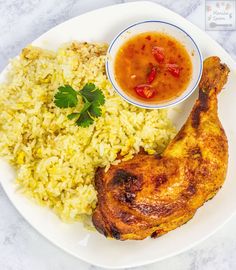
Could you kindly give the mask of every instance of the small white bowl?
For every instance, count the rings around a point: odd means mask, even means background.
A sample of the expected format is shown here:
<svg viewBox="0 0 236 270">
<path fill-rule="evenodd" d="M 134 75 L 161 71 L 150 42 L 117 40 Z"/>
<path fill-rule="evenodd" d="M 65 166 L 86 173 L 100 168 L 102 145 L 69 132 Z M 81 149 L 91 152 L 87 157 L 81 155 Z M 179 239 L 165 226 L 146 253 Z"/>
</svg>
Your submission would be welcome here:
<svg viewBox="0 0 236 270">
<path fill-rule="evenodd" d="M 118 94 L 128 102 L 136 106 L 149 109 L 158 109 L 165 108 L 176 105 L 183 101 L 191 95 L 198 85 L 202 74 L 202 70 L 203 64 L 202 55 L 200 51 L 199 47 L 192 37 L 184 30 L 180 27 L 171 23 L 163 21 L 155 20 L 148 20 L 140 22 L 134 24 L 121 31 L 113 40 L 110 45 L 108 49 L 108 53 L 106 63 L 106 69 L 107 75 L 114 88 Z M 123 90 L 118 84 L 115 78 L 114 65 L 116 55 L 121 46 L 129 39 L 134 36 L 141 33 L 145 33 L 146 32 L 155 32 L 164 33 L 175 38 L 177 40 L 184 45 L 190 56 L 192 61 L 192 77 L 187 87 L 180 96 L 174 99 L 164 103 L 158 104 L 153 103 L 149 104 L 146 102 L 127 95 Z"/>
</svg>

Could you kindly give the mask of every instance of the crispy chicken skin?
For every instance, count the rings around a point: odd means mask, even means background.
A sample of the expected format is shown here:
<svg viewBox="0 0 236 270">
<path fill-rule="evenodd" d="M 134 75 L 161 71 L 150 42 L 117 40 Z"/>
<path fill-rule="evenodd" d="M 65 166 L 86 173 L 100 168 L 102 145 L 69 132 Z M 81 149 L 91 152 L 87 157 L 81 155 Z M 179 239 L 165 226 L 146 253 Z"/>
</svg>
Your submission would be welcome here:
<svg viewBox="0 0 236 270">
<path fill-rule="evenodd" d="M 95 183 L 98 194 L 98 204 L 93 216 L 93 223 L 98 231 L 108 237 L 123 240 L 134 240 L 143 239 L 149 236 L 158 237 L 182 225 L 192 218 L 198 208 L 215 195 L 222 185 L 225 179 L 228 160 L 228 148 L 227 139 L 217 114 L 217 96 L 226 82 L 229 70 L 225 64 L 221 64 L 219 57 L 209 57 L 204 62 L 203 74 L 199 87 L 199 96 L 186 122 L 174 139 L 160 156 L 149 155 L 141 151 L 130 160 L 122 162 L 118 165 L 111 166 L 106 174 L 102 168 L 98 168 L 95 178 Z"/>
</svg>

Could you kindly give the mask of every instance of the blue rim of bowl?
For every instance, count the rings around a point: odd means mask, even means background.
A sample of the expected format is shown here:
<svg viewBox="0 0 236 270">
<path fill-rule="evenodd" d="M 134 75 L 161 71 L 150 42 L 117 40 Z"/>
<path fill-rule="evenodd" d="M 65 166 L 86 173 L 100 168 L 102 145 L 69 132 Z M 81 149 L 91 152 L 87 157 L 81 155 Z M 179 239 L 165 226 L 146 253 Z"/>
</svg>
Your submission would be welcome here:
<svg viewBox="0 0 236 270">
<path fill-rule="evenodd" d="M 135 27 L 134 26 L 146 23 L 154 23 L 156 22 L 170 25 L 178 29 L 188 36 L 196 47 L 200 60 L 200 70 L 197 81 L 190 91 L 178 101 L 174 101 L 165 105 L 157 105 L 159 104 L 153 105 L 148 105 L 137 103 L 131 99 L 130 99 L 122 94 L 118 88 L 114 84 L 110 74 L 109 67 L 109 61 L 110 60 L 106 59 L 106 71 L 108 78 L 111 83 L 113 87 L 119 95 L 129 103 L 138 107 L 144 108 L 147 109 L 162 109 L 166 108 L 171 107 L 180 103 L 187 99 L 194 91 L 197 87 L 201 78 L 202 74 L 203 64 L 203 58 L 200 50 L 199 47 L 192 37 L 184 30 L 180 27 L 174 24 L 165 21 L 157 20 L 146 20 L 144 21 L 138 22 L 131 25 L 126 28 L 116 35 L 114 39 L 112 41 L 108 49 L 108 54 L 110 53 L 113 46 L 117 39 L 125 32 L 131 28 Z"/>
</svg>

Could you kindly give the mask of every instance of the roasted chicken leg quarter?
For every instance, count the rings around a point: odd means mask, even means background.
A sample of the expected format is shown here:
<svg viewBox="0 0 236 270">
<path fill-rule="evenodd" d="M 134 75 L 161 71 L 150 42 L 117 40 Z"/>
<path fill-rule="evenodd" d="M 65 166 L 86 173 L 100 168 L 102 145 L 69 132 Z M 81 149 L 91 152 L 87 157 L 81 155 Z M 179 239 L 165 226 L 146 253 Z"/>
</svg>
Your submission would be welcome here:
<svg viewBox="0 0 236 270">
<path fill-rule="evenodd" d="M 221 64 L 219 57 L 209 57 L 204 62 L 203 74 L 199 86 L 199 96 L 186 122 L 174 139 L 170 143 L 163 153 L 159 156 L 151 155 L 141 152 L 128 161 L 124 161 L 115 166 L 111 166 L 107 173 L 100 167 L 95 175 L 95 183 L 98 194 L 98 203 L 93 216 L 93 223 L 98 231 L 108 237 L 122 240 L 143 239 L 149 236 L 158 237 L 172 230 L 185 223 L 192 218 L 198 208 L 215 195 L 222 185 L 225 179 L 228 160 L 228 148 L 227 139 L 217 114 L 217 96 L 226 82 L 229 70 L 225 64 Z"/>
</svg>

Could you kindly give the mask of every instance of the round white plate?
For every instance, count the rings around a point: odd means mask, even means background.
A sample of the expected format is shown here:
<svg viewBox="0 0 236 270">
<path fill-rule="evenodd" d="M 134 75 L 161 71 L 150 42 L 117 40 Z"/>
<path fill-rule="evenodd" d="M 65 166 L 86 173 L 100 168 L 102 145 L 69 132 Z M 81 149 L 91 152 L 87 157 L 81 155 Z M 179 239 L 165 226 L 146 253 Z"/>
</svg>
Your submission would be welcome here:
<svg viewBox="0 0 236 270">
<path fill-rule="evenodd" d="M 213 40 L 202 31 L 180 16 L 162 6 L 149 2 L 133 2 L 100 9 L 77 17 L 57 26 L 37 39 L 32 44 L 50 49 L 55 49 L 61 44 L 72 40 L 89 41 L 105 41 L 110 42 L 116 34 L 129 25 L 138 21 L 154 19 L 167 21 L 176 24 L 190 33 L 200 46 L 204 58 L 211 55 L 217 55 L 230 67 L 231 71 L 227 84 L 219 97 L 219 115 L 228 137 L 229 145 L 229 167 L 226 181 L 223 187 L 215 197 L 200 208 L 192 220 L 183 226 L 157 239 L 148 239 L 141 241 L 128 241 L 122 242 L 108 239 L 96 232 L 92 233 L 83 228 L 80 223 L 68 224 L 61 222 L 51 210 L 39 207 L 18 193 L 14 184 L 14 171 L 2 161 L 0 165 L 0 175 L 1 183 L 9 198 L 18 210 L 30 224 L 44 236 L 56 245 L 71 254 L 94 265 L 110 268 L 128 267 L 141 265 L 160 260 L 184 251 L 212 234 L 234 214 L 236 207 L 236 172 L 235 168 L 236 160 L 236 127 L 234 120 L 236 113 L 236 94 L 235 90 L 236 82 L 236 66 L 229 55 Z M 196 93 L 178 107 L 182 110 L 177 114 L 170 114 L 178 128 L 184 122 L 196 97 Z M 6 69 L 1 75 L 0 80 L 4 80 Z"/>
</svg>

